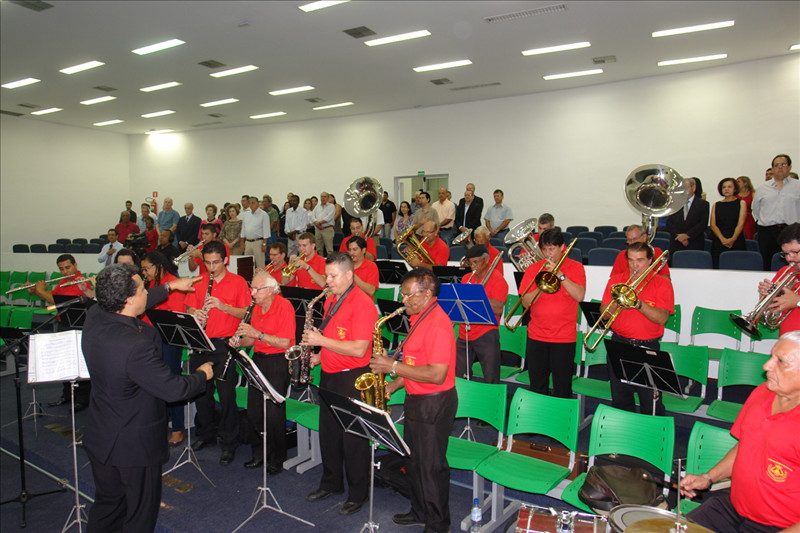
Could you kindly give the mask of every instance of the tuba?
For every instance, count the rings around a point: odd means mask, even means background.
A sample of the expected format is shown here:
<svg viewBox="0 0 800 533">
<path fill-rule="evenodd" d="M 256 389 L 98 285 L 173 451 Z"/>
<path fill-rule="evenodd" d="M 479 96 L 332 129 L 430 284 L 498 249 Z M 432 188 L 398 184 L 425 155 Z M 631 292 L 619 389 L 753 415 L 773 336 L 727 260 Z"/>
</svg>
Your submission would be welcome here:
<svg viewBox="0 0 800 533">
<path fill-rule="evenodd" d="M 310 383 L 310 367 L 311 347 L 297 344 L 289 347 L 285 354 L 285 358 L 289 361 L 290 384 L 297 389 L 305 388 Z M 326 287 L 322 292 L 309 301 L 306 311 L 304 327 L 304 331 L 313 329 L 313 306 L 320 300 L 330 294 L 330 289 Z"/>
<path fill-rule="evenodd" d="M 434 261 L 423 247 L 421 243 L 414 233 L 414 226 L 411 226 L 400 235 L 397 240 L 395 246 L 399 254 L 409 263 L 415 257 L 433 266 Z"/>
<path fill-rule="evenodd" d="M 626 179 L 624 186 L 625 199 L 632 208 L 642 214 L 642 224 L 646 229 L 651 243 L 655 236 L 655 219 L 659 217 L 665 217 L 677 212 L 688 202 L 689 194 L 685 181 L 678 172 L 668 166 L 657 164 L 639 166 L 631 172 Z"/>
<path fill-rule="evenodd" d="M 745 315 L 730 314 L 730 318 L 737 326 L 756 339 L 760 339 L 762 335 L 758 328 L 758 323 L 761 319 L 766 327 L 773 330 L 778 328 L 791 311 L 791 310 L 783 312 L 777 311 L 768 311 L 767 309 L 776 296 L 780 295 L 786 290 L 792 290 L 791 286 L 796 283 L 800 282 L 800 271 L 790 268 L 785 271 L 783 275 L 774 282 L 769 292 L 759 300 L 755 307 L 749 314 Z M 796 293 L 800 291 L 800 285 L 794 289 Z"/>
<path fill-rule="evenodd" d="M 528 267 L 544 258 L 539 247 L 533 236 L 536 232 L 538 219 L 534 217 L 522 221 L 514 226 L 506 235 L 504 239 L 505 244 L 509 246 L 507 254 L 510 260 L 519 272 L 524 272 Z"/>
<path fill-rule="evenodd" d="M 375 231 L 377 220 L 375 214 L 381 204 L 383 192 L 383 189 L 379 181 L 370 177 L 363 177 L 355 180 L 344 193 L 344 208 L 352 215 L 357 218 L 368 216 L 368 222 L 364 230 L 364 239 L 371 238 Z"/>
<path fill-rule="evenodd" d="M 361 400 L 369 405 L 390 413 L 391 409 L 386 405 L 385 392 L 385 374 L 382 373 L 376 374 L 368 372 L 359 376 L 356 380 L 354 386 L 361 394 Z M 383 346 L 381 330 L 384 323 L 405 311 L 406 307 L 400 307 L 391 313 L 378 319 L 374 326 L 372 348 L 372 353 L 375 357 L 382 355 L 383 350 Z"/>
</svg>

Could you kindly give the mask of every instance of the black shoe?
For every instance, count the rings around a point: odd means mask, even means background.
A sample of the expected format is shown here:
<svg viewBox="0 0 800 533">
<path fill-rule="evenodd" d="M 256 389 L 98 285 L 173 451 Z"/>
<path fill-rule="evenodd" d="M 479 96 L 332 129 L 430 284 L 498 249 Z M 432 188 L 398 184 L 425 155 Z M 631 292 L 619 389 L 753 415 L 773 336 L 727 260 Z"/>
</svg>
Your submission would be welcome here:
<svg viewBox="0 0 800 533">
<path fill-rule="evenodd" d="M 80 402 L 74 404 L 74 410 L 77 414 L 77 412 L 80 412 L 88 408 L 88 405 L 83 403 L 78 403 Z"/>
<path fill-rule="evenodd" d="M 335 493 L 339 493 L 340 492 L 329 491 L 321 488 L 311 493 L 306 496 L 306 500 L 313 502 L 322 500 Z"/>
<path fill-rule="evenodd" d="M 196 452 L 201 450 L 201 449 L 215 445 L 217 443 L 214 441 L 206 441 L 199 439 L 194 441 L 191 446 L 192 450 Z"/>
<path fill-rule="evenodd" d="M 263 459 L 258 459 L 254 458 L 249 461 L 245 462 L 243 466 L 247 469 L 253 469 L 261 467 L 263 464 Z"/>
<path fill-rule="evenodd" d="M 68 402 L 67 401 L 66 398 L 62 396 L 55 401 L 48 402 L 48 406 L 53 407 L 55 407 L 60 406 Z"/>
<path fill-rule="evenodd" d="M 350 515 L 355 513 L 359 511 L 363 506 L 364 502 L 359 502 L 347 501 L 340 507 L 339 513 L 343 515 Z"/>
<path fill-rule="evenodd" d="M 269 475 L 273 476 L 278 474 L 283 471 L 283 466 L 281 465 L 268 465 L 267 470 L 268 475 Z"/>
<path fill-rule="evenodd" d="M 220 457 L 219 464 L 224 466 L 229 465 L 233 461 L 235 456 L 235 452 L 230 450 L 223 450 Z"/>
<path fill-rule="evenodd" d="M 397 514 L 392 517 L 392 522 L 397 525 L 402 526 L 425 526 L 424 522 L 417 519 L 412 512 L 402 514 Z"/>
</svg>

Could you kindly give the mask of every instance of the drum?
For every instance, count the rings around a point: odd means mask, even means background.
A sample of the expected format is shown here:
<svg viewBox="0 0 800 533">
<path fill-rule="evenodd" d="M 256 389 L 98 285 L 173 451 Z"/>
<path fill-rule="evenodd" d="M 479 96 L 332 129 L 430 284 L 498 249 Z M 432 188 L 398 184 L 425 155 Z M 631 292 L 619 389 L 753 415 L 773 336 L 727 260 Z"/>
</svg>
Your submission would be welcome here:
<svg viewBox="0 0 800 533">
<path fill-rule="evenodd" d="M 519 512 L 515 533 L 602 533 L 606 531 L 606 520 L 602 517 L 583 513 L 564 511 L 558 512 L 554 509 L 523 504 Z"/>
<path fill-rule="evenodd" d="M 609 512 L 608 521 L 615 533 L 669 533 L 675 530 L 677 515 L 664 509 L 637 505 L 626 504 L 615 507 Z M 684 516 L 679 519 L 682 533 L 713 533 L 712 531 L 691 521 Z"/>
</svg>

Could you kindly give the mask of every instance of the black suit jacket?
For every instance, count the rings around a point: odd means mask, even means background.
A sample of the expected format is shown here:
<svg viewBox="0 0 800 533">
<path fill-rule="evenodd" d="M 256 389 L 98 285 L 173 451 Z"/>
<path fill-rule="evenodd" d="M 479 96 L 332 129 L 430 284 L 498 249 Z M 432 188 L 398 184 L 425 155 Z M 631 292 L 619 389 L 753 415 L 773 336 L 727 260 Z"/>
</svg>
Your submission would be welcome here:
<svg viewBox="0 0 800 533">
<path fill-rule="evenodd" d="M 121 467 L 159 466 L 168 460 L 166 402 L 176 402 L 205 392 L 205 374 L 198 372 L 185 376 L 172 374 L 162 358 L 160 337 L 156 329 L 138 319 L 104 311 L 98 304 L 88 309 L 82 339 L 82 348 L 93 386 L 88 420 L 83 439 L 85 448 L 95 459 L 104 464 Z"/>
<path fill-rule="evenodd" d="M 671 236 L 670 249 L 669 247 L 670 254 L 680 250 L 704 250 L 704 240 L 709 221 L 709 203 L 701 198 L 695 196 L 685 220 L 682 209 L 676 213 L 668 217 L 666 226 Z M 685 247 L 679 242 L 674 239 L 680 233 L 686 233 L 689 237 L 689 244 Z"/>
<path fill-rule="evenodd" d="M 179 219 L 175 235 L 178 242 L 182 241 L 192 245 L 197 245 L 199 241 L 198 235 L 200 231 L 201 219 L 193 214 L 188 222 L 185 215 Z"/>
<path fill-rule="evenodd" d="M 464 222 L 464 213 L 466 208 L 466 204 L 463 198 L 459 201 L 455 214 L 455 220 L 454 227 L 457 228 L 464 226 L 473 230 L 481 226 L 482 222 L 481 216 L 483 211 L 483 203 L 482 199 L 476 196 L 471 204 L 466 214 L 466 225 Z"/>
</svg>

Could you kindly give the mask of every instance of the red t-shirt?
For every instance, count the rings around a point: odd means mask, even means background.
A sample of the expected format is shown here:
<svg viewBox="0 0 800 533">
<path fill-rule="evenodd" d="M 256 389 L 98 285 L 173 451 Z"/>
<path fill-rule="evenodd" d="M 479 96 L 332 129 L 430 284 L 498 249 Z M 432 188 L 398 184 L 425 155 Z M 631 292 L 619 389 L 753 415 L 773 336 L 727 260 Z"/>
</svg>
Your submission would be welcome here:
<svg viewBox="0 0 800 533">
<path fill-rule="evenodd" d="M 246 308 L 251 300 L 250 291 L 247 283 L 242 277 L 227 271 L 222 280 L 215 279 L 213 285 L 211 296 L 218 298 L 223 303 L 238 308 Z M 213 307 L 209 312 L 205 330 L 209 337 L 228 337 L 233 336 L 241 319 Z M 195 292 L 186 294 L 186 305 L 195 309 L 202 309 L 205 301 L 209 278 L 209 274 L 205 272 L 202 276 L 203 280 L 195 284 Z"/>
<path fill-rule="evenodd" d="M 328 323 L 322 333 L 326 337 L 344 341 L 357 340 L 372 340 L 374 326 L 378 317 L 377 310 L 373 301 L 370 297 L 356 286 L 354 286 L 342 303 L 338 310 Z M 320 354 L 323 372 L 332 373 L 367 366 L 372 354 L 371 341 L 361 357 L 344 356 L 325 348 L 321 349 Z M 331 295 L 327 298 L 324 306 L 325 316 L 337 301 L 339 297 Z"/>
<path fill-rule="evenodd" d="M 612 326 L 612 330 L 623 337 L 631 339 L 647 340 L 661 337 L 664 332 L 664 326 L 653 323 L 638 310 L 634 309 L 622 310 Z M 649 305 L 659 308 L 668 310 L 670 314 L 674 313 L 674 294 L 671 281 L 663 276 L 650 273 L 648 277 L 649 281 L 645 287 L 638 293 L 643 305 Z M 611 285 L 618 283 L 625 283 L 629 277 L 629 271 L 615 277 L 611 277 L 605 289 L 602 301 L 604 305 L 611 301 Z"/>
<path fill-rule="evenodd" d="M 490 264 L 494 261 L 497 255 L 502 253 L 490 243 L 486 246 L 489 254 L 489 258 Z M 497 267 L 502 273 L 503 262 L 502 255 L 499 261 L 498 261 Z"/>
<path fill-rule="evenodd" d="M 372 285 L 377 288 L 379 285 L 379 271 L 375 263 L 365 258 L 362 263 L 362 265 L 354 270 L 354 274 L 358 276 L 363 281 L 368 284 Z"/>
<path fill-rule="evenodd" d="M 147 252 L 155 251 L 159 241 L 159 235 L 158 230 L 154 229 L 149 231 L 146 230 L 144 233 L 148 240 L 148 246 L 146 249 Z"/>
<path fill-rule="evenodd" d="M 508 293 L 508 285 L 504 277 L 501 269 L 496 268 L 492 273 L 484 287 L 488 298 L 498 300 L 505 303 Z M 498 325 L 472 325 L 468 333 L 464 323 L 459 325 L 458 333 L 458 337 L 462 339 L 473 340 L 477 339 L 489 331 L 498 329 Z M 461 283 L 472 284 L 480 284 L 484 278 L 478 278 L 471 272 L 462 277 Z M 502 315 L 494 315 L 499 324 Z"/>
<path fill-rule="evenodd" d="M 565 288 L 561 287 L 555 294 L 541 293 L 531 307 L 531 319 L 528 325 L 527 334 L 530 339 L 544 342 L 563 343 L 572 343 L 576 341 L 576 328 L 578 315 L 579 303 L 568 294 Z M 559 271 L 572 281 L 585 288 L 586 284 L 585 270 L 582 264 L 567 257 L 562 264 Z M 520 290 L 524 291 L 533 280 L 544 264 L 543 260 L 532 264 L 526 271 L 520 284 Z M 536 290 L 535 283 L 531 289 Z"/>
<path fill-rule="evenodd" d="M 450 251 L 445 242 L 438 237 L 433 245 L 429 246 L 427 240 L 423 239 L 421 245 L 434 261 L 434 265 L 448 265 Z"/>
<path fill-rule="evenodd" d="M 303 269 L 298 269 L 292 279 L 287 285 L 292 287 L 296 287 L 319 290 L 320 288 L 325 287 L 317 284 L 313 279 L 310 274 Z M 314 271 L 324 276 L 325 276 L 325 258 L 315 253 L 312 259 L 305 261 Z"/>
<path fill-rule="evenodd" d="M 371 238 L 365 238 L 367 246 L 366 251 L 373 255 L 377 260 L 377 254 L 375 241 Z M 343 240 L 338 251 L 346 253 L 348 252 L 348 245 L 351 238 L 352 240 L 352 235 Z"/>
<path fill-rule="evenodd" d="M 800 406 L 784 413 L 772 414 L 772 407 L 776 394 L 768 390 L 765 384 L 761 384 L 750 395 L 731 429 L 731 434 L 740 440 L 733 466 L 731 480 L 731 503 L 742 516 L 759 523 L 785 528 L 800 522 L 800 442 L 797 435 L 800 426 Z"/>
<path fill-rule="evenodd" d="M 270 272 L 269 273 L 280 285 L 283 277 L 281 272 L 284 267 L 287 266 L 285 261 L 279 267 L 275 268 Z M 268 263 L 265 268 L 269 268 L 270 264 L 271 263 Z"/>
<path fill-rule="evenodd" d="M 199 258 L 193 258 L 192 262 L 199 265 L 199 271 L 196 275 L 202 275 L 207 273 L 208 271 L 204 264 L 202 256 Z M 226 256 L 224 260 L 226 265 L 229 264 L 230 256 L 231 258 L 229 246 L 225 243 L 223 243 L 225 247 L 226 252 Z M 202 250 L 204 245 L 203 245 L 198 248 Z"/>
<path fill-rule="evenodd" d="M 79 270 L 76 275 L 70 278 L 62 280 L 52 289 L 51 293 L 52 295 L 75 296 L 84 296 L 83 292 L 80 289 L 78 284 L 65 287 L 63 287 L 63 284 L 77 280 L 84 277 Z"/>
<path fill-rule="evenodd" d="M 264 334 L 276 336 L 280 338 L 289 339 L 291 343 L 294 343 L 296 328 L 296 322 L 293 308 L 290 302 L 280 294 L 275 294 L 271 306 L 265 314 L 259 304 L 254 307 L 250 323 L 255 329 Z M 276 354 L 285 352 L 285 350 L 255 339 L 254 351 L 269 354 Z"/>
<path fill-rule="evenodd" d="M 128 222 L 127 224 L 119 223 L 114 227 L 117 233 L 119 242 L 125 243 L 129 234 L 134 233 L 139 233 L 139 228 L 137 224 L 132 222 Z"/>
<path fill-rule="evenodd" d="M 626 250 L 622 250 L 618 255 L 612 267 L 611 276 L 615 276 L 621 273 L 627 275 L 629 274 L 629 269 L 627 259 Z M 669 266 L 665 264 L 663 268 L 660 271 L 660 275 L 670 277 Z M 659 248 L 654 246 L 654 260 L 658 258 L 664 252 Z"/>
<path fill-rule="evenodd" d="M 405 378 L 405 388 L 408 394 L 428 394 L 450 390 L 455 386 L 455 378 L 456 354 L 452 323 L 435 298 L 428 306 L 435 306 L 407 338 L 403 347 L 403 363 L 412 366 L 422 366 L 430 364 L 445 364 L 449 366 L 446 378 L 441 385 L 430 383 L 421 383 Z M 413 328 L 424 312 L 410 317 L 410 324 Z"/>
<path fill-rule="evenodd" d="M 791 310 L 781 324 L 779 329 L 780 335 L 793 331 L 800 330 L 800 310 L 796 308 Z M 774 282 L 789 269 L 794 267 L 788 265 L 779 270 L 772 280 Z M 788 289 L 797 292 L 798 286 L 800 282 L 788 285 Z"/>
<path fill-rule="evenodd" d="M 219 235 L 222 233 L 223 223 L 221 219 L 217 218 L 212 221 L 208 221 L 207 219 L 203 219 L 201 222 L 197 237 L 200 240 L 202 240 L 202 226 L 209 224 L 214 224 L 218 226 L 218 230 L 217 234 Z"/>
<path fill-rule="evenodd" d="M 166 310 L 184 313 L 186 312 L 186 297 L 188 293 L 184 293 L 180 291 L 170 291 L 166 300 L 163 301 L 154 306 L 153 309 Z M 166 272 L 161 279 L 159 286 L 163 286 L 168 282 L 177 280 L 179 278 L 168 272 Z M 151 325 L 153 325 L 148 316 L 144 314 L 140 317 L 143 321 Z"/>
</svg>

